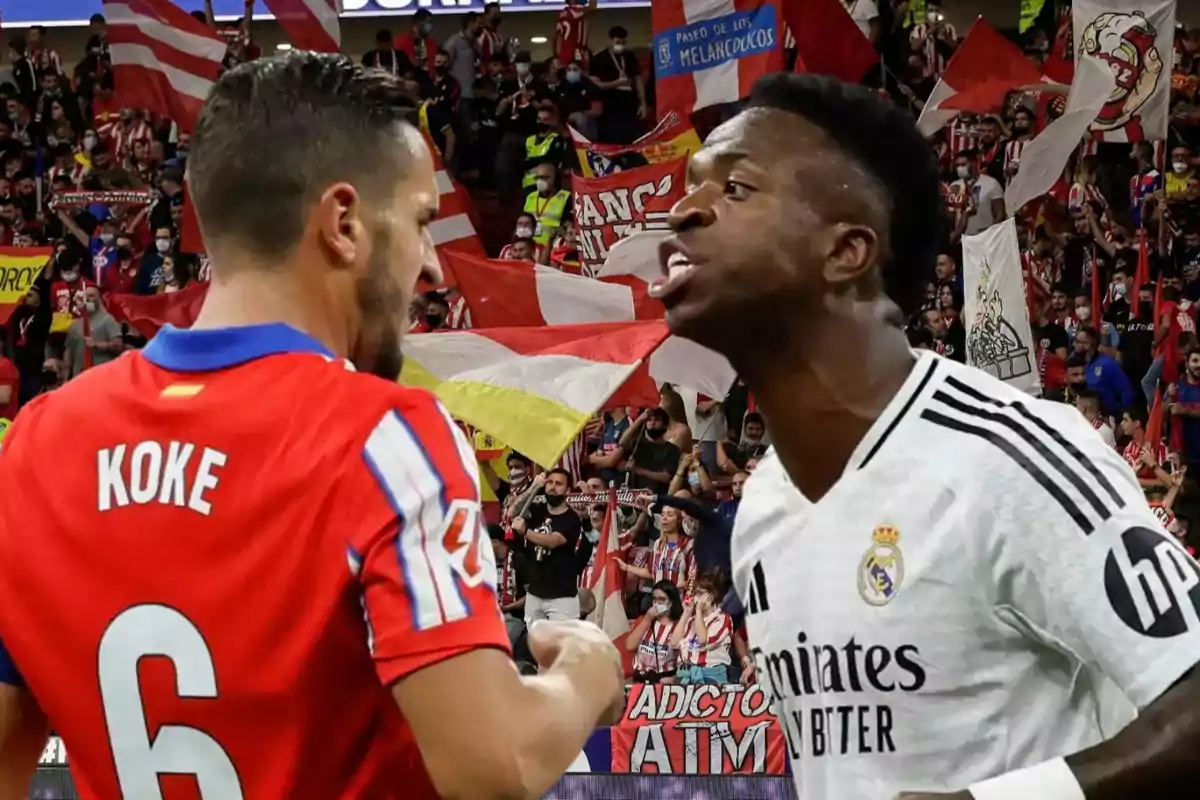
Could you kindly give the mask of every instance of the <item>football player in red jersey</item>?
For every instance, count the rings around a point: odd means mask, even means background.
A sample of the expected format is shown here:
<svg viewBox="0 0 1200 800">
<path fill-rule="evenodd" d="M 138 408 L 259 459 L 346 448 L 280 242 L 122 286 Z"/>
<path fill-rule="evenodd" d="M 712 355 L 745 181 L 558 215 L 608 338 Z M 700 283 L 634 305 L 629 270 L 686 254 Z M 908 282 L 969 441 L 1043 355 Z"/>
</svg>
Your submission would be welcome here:
<svg viewBox="0 0 1200 800">
<path fill-rule="evenodd" d="M 295 53 L 240 65 L 217 81 L 192 137 L 188 180 L 213 266 L 213 284 L 193 330 L 163 329 L 145 350 L 96 368 L 25 407 L 0 455 L 0 797 L 22 797 L 50 726 L 64 739 L 77 789 L 82 798 L 479 798 L 540 797 L 579 754 L 592 729 L 621 707 L 620 655 L 598 628 L 582 623 L 543 623 L 529 635 L 542 675 L 519 677 L 496 601 L 494 555 L 481 526 L 477 469 L 471 447 L 431 394 L 396 385 L 407 311 L 418 277 L 441 282 L 427 226 L 436 214 L 439 194 L 429 152 L 410 121 L 414 107 L 392 75 L 363 69 L 341 55 Z"/>
</svg>

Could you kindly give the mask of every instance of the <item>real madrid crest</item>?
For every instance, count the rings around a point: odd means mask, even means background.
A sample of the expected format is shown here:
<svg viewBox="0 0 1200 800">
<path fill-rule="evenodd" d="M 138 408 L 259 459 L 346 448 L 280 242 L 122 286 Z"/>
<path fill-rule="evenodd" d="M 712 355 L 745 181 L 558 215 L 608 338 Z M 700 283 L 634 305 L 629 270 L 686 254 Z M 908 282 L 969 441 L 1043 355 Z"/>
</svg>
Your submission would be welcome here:
<svg viewBox="0 0 1200 800">
<path fill-rule="evenodd" d="M 884 606 L 894 598 L 902 583 L 904 573 L 903 558 L 899 545 L 900 534 L 898 529 L 891 525 L 879 524 L 872 533 L 872 543 L 862 557 L 858 571 L 858 590 L 863 600 L 873 606 Z"/>
</svg>

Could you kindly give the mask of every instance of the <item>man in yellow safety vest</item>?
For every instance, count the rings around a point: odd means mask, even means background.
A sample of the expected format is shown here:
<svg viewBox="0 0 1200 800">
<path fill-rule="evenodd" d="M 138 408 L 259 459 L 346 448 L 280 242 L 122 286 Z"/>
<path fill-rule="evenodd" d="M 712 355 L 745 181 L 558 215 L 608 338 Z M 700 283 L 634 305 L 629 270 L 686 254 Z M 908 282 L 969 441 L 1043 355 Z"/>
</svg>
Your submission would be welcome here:
<svg viewBox="0 0 1200 800">
<path fill-rule="evenodd" d="M 572 155 L 571 147 L 567 139 L 560 135 L 556 107 L 551 102 L 545 102 L 538 107 L 537 118 L 537 132 L 525 140 L 525 170 L 521 188 L 528 193 L 533 187 L 536 179 L 535 168 L 542 163 L 549 163 L 557 169 L 561 169 L 567 156 Z"/>
<path fill-rule="evenodd" d="M 550 162 L 544 162 L 537 165 L 534 170 L 534 190 L 527 195 L 523 210 L 534 218 L 536 222 L 533 238 L 537 245 L 544 247 L 548 245 L 555 232 L 572 212 L 572 197 L 570 191 L 558 187 L 558 170 Z"/>
</svg>

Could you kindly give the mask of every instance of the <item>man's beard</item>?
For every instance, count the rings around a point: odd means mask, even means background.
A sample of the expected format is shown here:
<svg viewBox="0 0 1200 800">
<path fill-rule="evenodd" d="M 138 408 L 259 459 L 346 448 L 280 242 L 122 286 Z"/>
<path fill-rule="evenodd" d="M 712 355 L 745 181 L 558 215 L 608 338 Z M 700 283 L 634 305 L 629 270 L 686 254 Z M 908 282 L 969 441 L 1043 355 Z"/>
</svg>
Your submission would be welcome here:
<svg viewBox="0 0 1200 800">
<path fill-rule="evenodd" d="M 398 379 L 403 366 L 401 343 L 402 332 L 395 323 L 397 312 L 404 304 L 404 292 L 391 274 L 389 266 L 391 236 L 388 231 L 382 229 L 373 234 L 372 251 L 365 275 L 358 281 L 356 294 L 361 317 L 361 326 L 355 364 L 358 369 L 391 381 Z"/>
</svg>

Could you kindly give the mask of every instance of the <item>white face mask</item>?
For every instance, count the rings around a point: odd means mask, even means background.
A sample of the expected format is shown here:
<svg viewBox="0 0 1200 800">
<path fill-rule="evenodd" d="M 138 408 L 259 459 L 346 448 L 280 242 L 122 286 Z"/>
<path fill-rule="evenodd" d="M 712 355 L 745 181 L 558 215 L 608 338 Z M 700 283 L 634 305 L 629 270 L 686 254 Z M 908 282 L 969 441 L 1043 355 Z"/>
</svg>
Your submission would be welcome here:
<svg viewBox="0 0 1200 800">
<path fill-rule="evenodd" d="M 587 538 L 590 543 L 594 544 L 598 542 L 600 537 L 600 533 L 599 530 L 593 529 L 586 533 Z"/>
<path fill-rule="evenodd" d="M 511 468 L 509 471 L 509 475 L 510 483 L 519 483 L 526 477 L 526 470 L 523 468 Z"/>
<path fill-rule="evenodd" d="M 1091 313 L 1090 307 L 1083 306 L 1076 309 L 1076 317 L 1082 322 L 1086 322 L 1090 319 Z"/>
<path fill-rule="evenodd" d="M 92 136 L 85 136 L 83 139 L 83 147 L 86 151 L 90 151 L 96 146 L 97 142 L 96 137 Z"/>
<path fill-rule="evenodd" d="M 663 615 L 667 614 L 670 608 L 669 604 L 665 603 L 657 603 L 654 607 L 658 614 Z"/>
<path fill-rule="evenodd" d="M 624 53 L 626 48 L 625 44 L 621 43 L 614 43 L 611 48 L 613 53 L 617 55 Z"/>
<path fill-rule="evenodd" d="M 969 166 L 961 165 L 956 168 L 956 172 L 959 178 L 964 180 L 970 177 L 971 172 Z"/>
<path fill-rule="evenodd" d="M 110 244 L 114 238 L 114 234 L 110 233 L 101 233 L 99 237 L 104 244 Z"/>
<path fill-rule="evenodd" d="M 89 313 L 94 313 L 97 309 L 97 303 L 91 300 L 87 300 L 85 303 L 86 308 Z"/>
<path fill-rule="evenodd" d="M 1113 288 L 1114 296 L 1117 298 L 1124 298 L 1127 290 L 1126 286 L 1124 282 L 1120 282 L 1115 284 Z"/>
<path fill-rule="evenodd" d="M 516 63 L 516 72 L 518 75 L 523 77 L 528 75 L 530 73 L 531 65 L 527 63 L 521 62 Z"/>
<path fill-rule="evenodd" d="M 1177 161 L 1172 164 L 1173 171 L 1177 174 L 1181 174 L 1184 173 L 1188 170 L 1189 166 L 1188 162 Z"/>
<path fill-rule="evenodd" d="M 536 186 L 537 190 L 541 193 L 545 193 L 549 191 L 551 187 L 550 180 L 540 178 L 536 180 Z"/>
<path fill-rule="evenodd" d="M 171 248 L 171 239 L 159 238 L 155 240 L 156 249 L 161 255 L 169 252 Z"/>
<path fill-rule="evenodd" d="M 65 271 L 62 273 L 62 277 L 66 282 L 71 282 L 75 280 L 79 277 L 79 273 L 76 271 Z"/>
<path fill-rule="evenodd" d="M 518 239 L 533 237 L 534 229 L 526 226 L 520 226 L 515 229 L 515 237 Z"/>
</svg>

